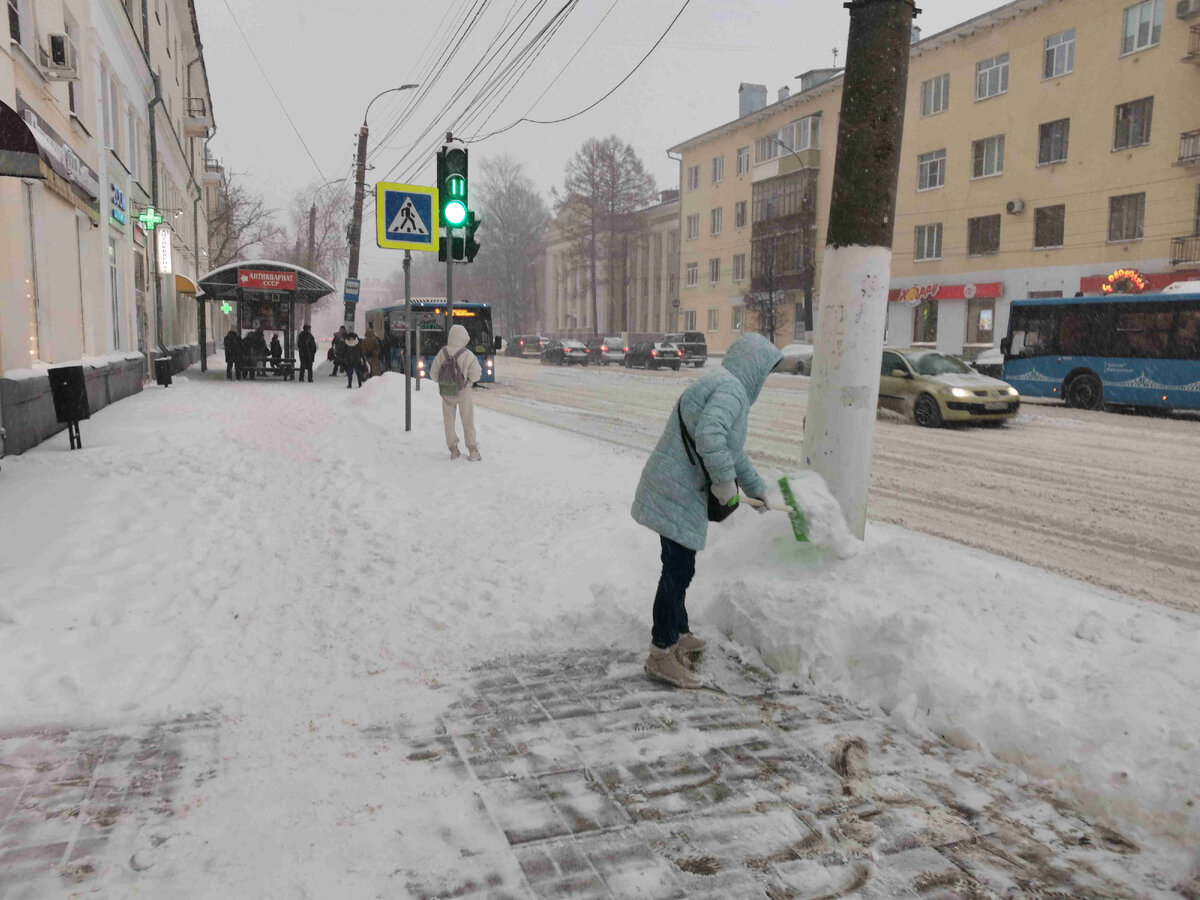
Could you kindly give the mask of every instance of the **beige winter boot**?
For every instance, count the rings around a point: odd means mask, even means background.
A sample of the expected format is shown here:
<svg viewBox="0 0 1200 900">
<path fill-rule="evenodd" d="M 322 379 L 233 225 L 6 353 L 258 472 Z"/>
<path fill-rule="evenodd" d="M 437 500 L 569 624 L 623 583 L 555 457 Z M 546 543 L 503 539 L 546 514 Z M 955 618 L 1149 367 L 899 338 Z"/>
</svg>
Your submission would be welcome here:
<svg viewBox="0 0 1200 900">
<path fill-rule="evenodd" d="M 690 632 L 685 632 L 679 636 L 677 645 L 681 652 L 686 653 L 698 653 L 706 649 L 707 643 L 704 639 L 697 636 Z"/>
<path fill-rule="evenodd" d="M 680 688 L 695 689 L 702 686 L 682 660 L 677 649 L 678 645 L 663 649 L 652 644 L 644 666 L 646 673 L 652 676 Z"/>
</svg>

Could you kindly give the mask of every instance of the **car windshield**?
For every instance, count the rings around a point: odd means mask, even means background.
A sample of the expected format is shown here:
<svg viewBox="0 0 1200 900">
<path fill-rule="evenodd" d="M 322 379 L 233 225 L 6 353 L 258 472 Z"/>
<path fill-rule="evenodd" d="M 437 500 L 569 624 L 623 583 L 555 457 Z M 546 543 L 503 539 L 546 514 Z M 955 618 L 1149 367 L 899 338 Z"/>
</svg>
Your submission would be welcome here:
<svg viewBox="0 0 1200 900">
<path fill-rule="evenodd" d="M 928 352 L 920 355 L 914 355 L 909 358 L 918 374 L 930 376 L 949 374 L 970 374 L 972 370 L 967 365 L 953 358 L 934 352 Z"/>
</svg>

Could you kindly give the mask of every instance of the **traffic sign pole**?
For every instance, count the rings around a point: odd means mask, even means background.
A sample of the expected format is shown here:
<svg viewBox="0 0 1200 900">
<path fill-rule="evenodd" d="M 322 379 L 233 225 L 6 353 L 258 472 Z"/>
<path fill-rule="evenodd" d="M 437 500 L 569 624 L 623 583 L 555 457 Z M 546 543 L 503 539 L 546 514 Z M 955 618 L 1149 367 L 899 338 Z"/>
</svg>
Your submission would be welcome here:
<svg viewBox="0 0 1200 900">
<path fill-rule="evenodd" d="M 406 249 L 403 262 L 404 280 L 405 314 L 405 351 L 404 355 L 405 375 L 405 432 L 411 431 L 411 381 L 413 355 L 411 354 L 412 338 L 411 276 L 411 264 L 412 260 L 411 251 Z"/>
</svg>

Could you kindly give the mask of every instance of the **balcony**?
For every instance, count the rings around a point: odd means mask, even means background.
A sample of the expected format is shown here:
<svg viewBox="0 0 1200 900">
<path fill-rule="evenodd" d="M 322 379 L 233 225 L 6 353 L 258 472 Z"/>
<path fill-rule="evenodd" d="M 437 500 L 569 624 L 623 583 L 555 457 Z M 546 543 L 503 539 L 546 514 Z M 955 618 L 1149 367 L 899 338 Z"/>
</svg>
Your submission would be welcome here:
<svg viewBox="0 0 1200 900">
<path fill-rule="evenodd" d="M 219 186 L 222 182 L 224 178 L 224 173 L 223 166 L 215 158 L 207 157 L 205 163 L 203 181 L 206 186 Z"/>
<path fill-rule="evenodd" d="M 212 123 L 207 108 L 206 99 L 190 97 L 186 99 L 186 111 L 183 122 L 185 136 L 190 137 L 206 137 Z"/>
<path fill-rule="evenodd" d="M 1188 54 L 1184 57 L 1183 61 L 1200 65 L 1200 25 L 1195 25 L 1190 28 L 1189 47 Z"/>
<path fill-rule="evenodd" d="M 1191 264 L 1200 263 L 1200 234 L 1172 238 L 1170 248 L 1170 265 Z"/>
<path fill-rule="evenodd" d="M 1180 150 L 1179 157 L 1175 165 L 1184 166 L 1200 163 L 1200 130 L 1181 133 Z"/>
</svg>

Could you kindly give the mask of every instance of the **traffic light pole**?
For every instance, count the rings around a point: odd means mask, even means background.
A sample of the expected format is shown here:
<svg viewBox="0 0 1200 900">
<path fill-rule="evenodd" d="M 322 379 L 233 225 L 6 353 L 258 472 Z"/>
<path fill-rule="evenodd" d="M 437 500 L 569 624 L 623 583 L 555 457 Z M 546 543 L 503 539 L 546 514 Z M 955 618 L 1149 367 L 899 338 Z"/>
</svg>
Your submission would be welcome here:
<svg viewBox="0 0 1200 900">
<path fill-rule="evenodd" d="M 454 259 L 452 251 L 453 245 L 452 226 L 446 225 L 446 238 L 448 249 L 446 263 L 446 318 L 445 329 L 448 341 L 449 331 L 453 323 L 453 293 L 452 288 Z"/>
<path fill-rule="evenodd" d="M 803 445 L 804 462 L 824 478 L 853 532 L 861 539 L 864 534 L 892 256 L 893 229 L 915 0 L 853 0 L 847 3 L 850 21 L 827 238 L 821 273 L 820 302 Z"/>
<path fill-rule="evenodd" d="M 364 122 L 360 129 L 358 143 L 351 239 L 348 269 L 348 278 L 357 280 L 359 271 L 361 232 L 364 197 L 368 129 L 364 116 Z M 344 321 L 352 332 L 355 315 L 355 303 L 344 302 Z"/>
</svg>

